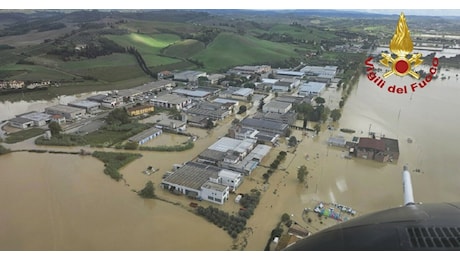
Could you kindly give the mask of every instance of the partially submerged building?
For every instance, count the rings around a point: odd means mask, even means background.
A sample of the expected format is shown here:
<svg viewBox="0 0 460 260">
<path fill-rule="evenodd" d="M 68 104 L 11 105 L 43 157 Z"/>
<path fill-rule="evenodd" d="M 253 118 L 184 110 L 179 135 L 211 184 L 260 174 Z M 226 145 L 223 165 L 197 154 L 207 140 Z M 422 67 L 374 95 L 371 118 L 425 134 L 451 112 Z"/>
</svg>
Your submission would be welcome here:
<svg viewBox="0 0 460 260">
<path fill-rule="evenodd" d="M 262 159 L 267 155 L 271 148 L 272 147 L 260 144 L 256 144 L 256 139 L 248 138 L 240 140 L 226 137 L 223 137 L 213 144 L 200 154 L 196 160 L 203 163 L 210 164 L 239 172 L 245 175 L 249 175 L 259 164 Z"/>
<path fill-rule="evenodd" d="M 228 199 L 230 191 L 235 191 L 242 182 L 242 175 L 239 173 L 214 166 L 195 162 L 189 162 L 177 169 L 162 180 L 161 185 L 163 188 L 177 194 L 183 194 L 189 197 L 208 201 L 219 204 L 223 204 Z"/>
<path fill-rule="evenodd" d="M 395 139 L 385 138 L 378 139 L 361 137 L 356 147 L 356 156 L 360 158 L 368 159 L 377 161 L 382 162 L 386 162 L 395 160 L 399 159 L 399 149 L 398 140 Z"/>
<path fill-rule="evenodd" d="M 162 134 L 162 130 L 155 127 L 154 127 L 144 130 L 144 131 L 129 138 L 128 141 L 137 143 L 138 145 L 142 145 L 147 142 Z"/>
<path fill-rule="evenodd" d="M 247 127 L 256 129 L 260 131 L 261 132 L 269 134 L 277 134 L 283 136 L 288 132 L 289 126 L 288 124 L 279 122 L 263 120 L 264 119 L 247 118 L 245 118 L 240 122 L 243 127 Z"/>
<path fill-rule="evenodd" d="M 345 147 L 347 142 L 344 136 L 335 136 L 328 138 L 327 143 L 331 146 L 341 147 Z"/>
<path fill-rule="evenodd" d="M 302 84 L 299 88 L 298 95 L 301 96 L 318 96 L 324 91 L 326 87 L 326 83 L 316 82 L 309 82 Z"/>
<path fill-rule="evenodd" d="M 193 116 L 201 116 L 214 120 L 222 120 L 224 119 L 233 113 L 234 104 L 228 103 L 223 104 L 217 103 L 213 103 L 205 101 L 199 103 L 194 107 L 191 108 L 186 111 L 187 114 Z"/>
<path fill-rule="evenodd" d="M 276 101 L 271 101 L 263 105 L 262 111 L 265 112 L 271 112 L 275 113 L 284 114 L 288 112 L 292 107 L 292 105 L 291 103 Z"/>
</svg>

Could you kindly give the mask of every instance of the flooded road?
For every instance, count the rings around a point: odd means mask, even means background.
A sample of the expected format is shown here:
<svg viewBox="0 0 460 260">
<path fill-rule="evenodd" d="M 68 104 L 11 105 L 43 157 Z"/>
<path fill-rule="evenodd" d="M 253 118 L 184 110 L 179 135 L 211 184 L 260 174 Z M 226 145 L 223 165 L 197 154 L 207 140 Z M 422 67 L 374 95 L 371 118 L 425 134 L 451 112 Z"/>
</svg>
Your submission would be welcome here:
<svg viewBox="0 0 460 260">
<path fill-rule="evenodd" d="M 272 230 L 279 221 L 283 213 L 289 213 L 294 220 L 314 232 L 327 227 L 330 223 L 321 224 L 315 220 L 309 224 L 302 219 L 302 210 L 320 201 L 341 203 L 357 210 L 359 215 L 401 205 L 403 201 L 401 177 L 402 166 L 407 164 L 412 171 L 412 179 L 415 200 L 422 202 L 459 201 L 460 175 L 458 171 L 460 153 L 457 134 L 460 127 L 456 110 L 460 88 L 456 77 L 457 71 L 442 71 L 451 79 L 433 81 L 423 89 L 418 89 L 414 94 L 398 95 L 379 88 L 363 76 L 347 100 L 339 123 L 335 123 L 335 129 L 348 128 L 356 130 L 355 134 L 326 130 L 326 124 L 318 137 L 305 136 L 299 130 L 292 133 L 301 141 L 295 151 L 282 142 L 261 163 L 268 167 L 280 151 L 289 151 L 286 159 L 271 177 L 268 184 L 264 184 L 262 176 L 267 170 L 261 166 L 245 180 L 239 191 L 244 193 L 256 188 L 263 191 L 260 203 L 247 225 L 248 229 L 239 243 L 242 250 L 263 250 Z M 233 241 L 227 233 L 188 211 L 190 200 L 182 196 L 173 196 L 159 187 L 162 175 L 171 169 L 173 164 L 189 161 L 226 133 L 232 119 L 227 119 L 211 131 L 188 127 L 188 131 L 199 137 L 192 150 L 171 153 L 155 152 L 142 152 L 143 156 L 120 170 L 128 184 L 113 181 L 103 173 L 103 164 L 94 158 L 71 155 L 39 154 L 21 152 L 0 156 L 0 204 L 2 208 L 0 215 L 0 223 L 4 232 L 0 232 L 0 249 L 5 250 L 232 250 Z M 326 146 L 327 138 L 334 135 L 343 135 L 349 140 L 354 136 L 365 136 L 369 130 L 379 135 L 399 139 L 400 159 L 394 163 L 385 164 L 356 158 L 350 160 L 342 158 L 347 152 L 343 149 Z M 154 181 L 157 196 L 179 205 L 175 205 L 159 200 L 142 200 L 132 190 L 142 189 L 148 180 Z M 305 164 L 309 172 L 306 183 L 301 184 L 297 179 L 297 168 Z M 238 205 L 233 200 L 235 195 L 231 195 L 230 200 L 221 208 L 229 212 L 238 211 Z M 183 142 L 182 136 L 170 141 L 165 135 L 156 144 L 154 139 L 149 145 L 163 145 L 170 142 Z M 412 80 L 392 77 L 397 85 L 411 84 Z M 159 171 L 149 176 L 142 173 L 150 165 Z M 336 102 L 336 96 L 328 89 L 326 102 Z M 212 204 L 199 202 L 204 207 Z M 412 143 L 407 142 L 408 137 L 412 139 Z"/>
</svg>

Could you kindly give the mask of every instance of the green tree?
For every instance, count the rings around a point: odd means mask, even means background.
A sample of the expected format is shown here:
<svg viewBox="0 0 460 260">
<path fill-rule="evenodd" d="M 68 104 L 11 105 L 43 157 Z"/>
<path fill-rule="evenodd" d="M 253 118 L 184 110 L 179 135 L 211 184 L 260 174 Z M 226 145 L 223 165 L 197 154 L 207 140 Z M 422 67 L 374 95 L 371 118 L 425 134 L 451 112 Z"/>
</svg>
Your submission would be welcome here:
<svg viewBox="0 0 460 260">
<path fill-rule="evenodd" d="M 325 106 L 324 106 L 321 112 L 320 117 L 321 121 L 325 122 L 329 116 L 331 111 L 330 111 L 329 107 Z"/>
<path fill-rule="evenodd" d="M 131 122 L 131 120 L 125 109 L 121 108 L 116 108 L 109 113 L 106 119 L 107 123 L 110 125 L 118 125 L 127 124 Z"/>
<path fill-rule="evenodd" d="M 206 124 L 206 128 L 208 129 L 212 129 L 214 127 L 214 123 L 212 119 L 210 118 L 208 118 Z"/>
<path fill-rule="evenodd" d="M 264 100 L 262 99 L 260 99 L 258 110 L 262 110 L 264 105 L 265 105 Z"/>
<path fill-rule="evenodd" d="M 320 97 L 316 97 L 315 100 L 315 101 L 318 105 L 322 105 L 325 104 L 326 100 L 324 98 Z"/>
<path fill-rule="evenodd" d="M 330 116 L 334 122 L 339 120 L 341 117 L 341 113 L 339 109 L 334 109 L 333 111 L 332 109 Z"/>
<path fill-rule="evenodd" d="M 308 171 L 306 166 L 304 165 L 303 165 L 298 169 L 297 176 L 298 180 L 302 183 L 305 181 L 305 177 L 308 175 Z"/>
<path fill-rule="evenodd" d="M 243 87 L 246 88 L 250 88 L 254 89 L 255 88 L 255 84 L 252 82 L 245 82 L 247 83 L 243 84 Z"/>
<path fill-rule="evenodd" d="M 291 146 L 296 146 L 297 144 L 297 140 L 295 136 L 291 136 L 288 141 L 288 145 Z"/>
<path fill-rule="evenodd" d="M 205 76 L 200 76 L 198 79 L 198 84 L 201 86 L 207 86 L 209 81 L 207 77 Z"/>
<path fill-rule="evenodd" d="M 238 114 L 242 114 L 246 112 L 247 111 L 247 107 L 244 105 L 240 106 L 239 109 Z"/>
<path fill-rule="evenodd" d="M 152 181 L 148 181 L 145 185 L 145 186 L 142 190 L 138 192 L 138 195 L 144 198 L 155 198 L 154 187 L 153 183 Z"/>
<path fill-rule="evenodd" d="M 308 120 L 312 120 L 314 117 L 314 111 L 315 111 L 312 105 L 307 103 L 301 103 L 295 107 L 295 111 L 300 115 L 303 117 L 298 119 Z"/>
<path fill-rule="evenodd" d="M 127 150 L 137 150 L 139 146 L 140 145 L 136 142 L 129 142 L 125 144 L 124 148 Z"/>
<path fill-rule="evenodd" d="M 289 137 L 291 135 L 292 131 L 290 128 L 287 128 L 285 133 L 285 137 Z"/>
<path fill-rule="evenodd" d="M 344 105 L 344 99 L 342 98 L 339 102 L 339 106 L 341 109 Z"/>
<path fill-rule="evenodd" d="M 290 218 L 289 214 L 285 213 L 284 213 L 281 218 L 282 223 L 283 222 L 286 222 L 290 220 Z"/>
<path fill-rule="evenodd" d="M 321 130 L 321 125 L 320 124 L 316 124 L 313 129 L 315 130 L 316 134 L 318 134 Z"/>
<path fill-rule="evenodd" d="M 53 137 L 54 136 L 59 135 L 62 130 L 61 125 L 60 127 L 59 123 L 53 121 L 49 123 L 48 127 Z"/>
</svg>

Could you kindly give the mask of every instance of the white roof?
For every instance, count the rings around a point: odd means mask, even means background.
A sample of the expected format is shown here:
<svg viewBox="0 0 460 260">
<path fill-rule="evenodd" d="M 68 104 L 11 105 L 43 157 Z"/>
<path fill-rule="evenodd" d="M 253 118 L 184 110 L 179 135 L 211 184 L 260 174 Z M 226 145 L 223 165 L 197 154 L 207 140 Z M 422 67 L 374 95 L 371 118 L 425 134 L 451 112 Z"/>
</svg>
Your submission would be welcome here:
<svg viewBox="0 0 460 260">
<path fill-rule="evenodd" d="M 231 179 L 235 179 L 241 176 L 241 173 L 240 173 L 233 171 L 225 169 L 223 169 L 217 174 L 221 177 L 225 177 Z"/>
<path fill-rule="evenodd" d="M 302 84 L 299 88 L 299 92 L 314 92 L 316 93 L 321 91 L 325 88 L 326 84 L 327 83 L 315 82 L 310 82 Z"/>
<path fill-rule="evenodd" d="M 223 104 L 228 103 L 232 103 L 236 105 L 240 104 L 239 103 L 239 101 L 231 99 L 219 98 L 215 98 L 217 99 L 212 100 L 212 102 L 217 103 Z"/>
<path fill-rule="evenodd" d="M 290 103 L 284 102 L 272 100 L 264 105 L 264 108 L 268 108 L 283 109 L 283 110 L 291 107 L 293 105 Z"/>
<path fill-rule="evenodd" d="M 45 113 L 39 112 L 33 112 L 31 113 L 26 114 L 19 116 L 22 118 L 24 118 L 28 120 L 39 121 L 45 120 L 49 120 L 51 117 L 51 115 Z"/>
<path fill-rule="evenodd" d="M 277 70 L 277 74 L 282 75 L 286 75 L 302 77 L 304 74 L 304 72 L 300 71 L 301 72 L 297 71 L 283 70 Z"/>
<path fill-rule="evenodd" d="M 171 92 L 178 94 L 181 94 L 189 96 L 198 97 L 206 97 L 206 96 L 211 94 L 211 93 L 206 91 L 200 90 L 191 90 L 185 89 L 179 88 L 181 89 L 175 89 Z"/>
<path fill-rule="evenodd" d="M 95 102 L 87 100 L 79 100 L 81 101 L 77 101 L 73 102 L 67 104 L 70 105 L 77 106 L 82 107 L 88 108 L 101 106 L 100 105 L 98 102 Z"/>
<path fill-rule="evenodd" d="M 241 88 L 237 90 L 238 91 L 233 92 L 233 95 L 243 96 L 247 96 L 253 93 L 253 89 L 249 88 Z"/>
<path fill-rule="evenodd" d="M 249 148 L 251 146 L 257 141 L 253 139 L 249 139 L 239 140 L 227 137 L 223 137 L 210 146 L 209 145 L 208 149 L 213 150 L 224 152 L 226 152 L 229 150 L 233 150 L 241 153 L 247 151 Z"/>
<path fill-rule="evenodd" d="M 262 80 L 263 83 L 274 84 L 279 81 L 277 80 L 279 79 L 274 79 L 264 78 Z"/>
</svg>

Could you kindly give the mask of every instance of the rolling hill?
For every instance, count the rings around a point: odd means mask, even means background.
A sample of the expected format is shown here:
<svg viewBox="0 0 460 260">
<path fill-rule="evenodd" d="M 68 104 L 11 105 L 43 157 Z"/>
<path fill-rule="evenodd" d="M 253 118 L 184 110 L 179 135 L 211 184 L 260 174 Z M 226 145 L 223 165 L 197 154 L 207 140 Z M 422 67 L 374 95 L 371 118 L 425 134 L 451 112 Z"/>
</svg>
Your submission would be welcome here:
<svg viewBox="0 0 460 260">
<path fill-rule="evenodd" d="M 258 39 L 252 36 L 244 36 L 232 33 L 225 32 L 218 35 L 206 48 L 195 55 L 192 58 L 204 64 L 205 69 L 212 71 L 220 71 L 237 65 L 260 64 L 273 64 L 281 62 L 292 57 L 296 57 L 299 55 L 294 49 L 297 47 L 289 44 L 272 42 Z"/>
</svg>

